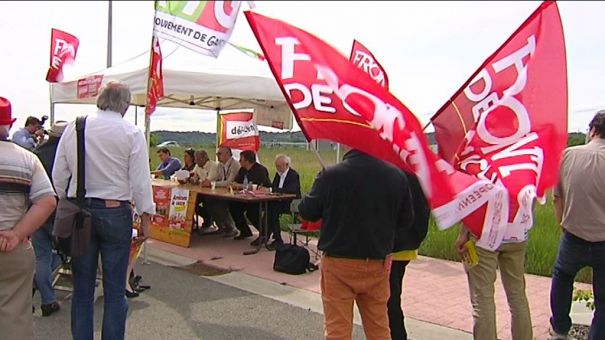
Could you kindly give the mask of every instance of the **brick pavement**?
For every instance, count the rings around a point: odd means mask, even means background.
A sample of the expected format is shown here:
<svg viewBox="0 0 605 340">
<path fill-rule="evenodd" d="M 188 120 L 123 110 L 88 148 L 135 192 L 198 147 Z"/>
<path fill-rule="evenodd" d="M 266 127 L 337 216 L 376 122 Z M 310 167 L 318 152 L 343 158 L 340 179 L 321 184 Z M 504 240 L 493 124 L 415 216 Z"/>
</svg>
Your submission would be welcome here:
<svg viewBox="0 0 605 340">
<path fill-rule="evenodd" d="M 404 281 L 404 291 L 402 303 L 406 317 L 468 332 L 472 332 L 472 317 L 466 275 L 460 263 L 424 257 L 409 264 Z M 153 240 L 148 241 L 151 247 L 199 260 L 207 264 L 227 269 L 243 271 L 247 274 L 252 275 L 313 292 L 320 293 L 318 272 L 309 273 L 304 275 L 288 275 L 272 271 L 274 253 L 263 249 L 259 254 L 244 256 L 241 252 L 251 248 L 248 244 L 252 239 L 236 241 L 215 236 L 200 236 L 194 235 L 191 248 L 184 248 Z M 535 339 L 545 339 L 548 331 L 550 278 L 526 274 L 526 290 L 530 304 Z M 510 318 L 503 288 L 498 277 L 496 287 L 496 298 L 498 335 L 500 339 L 510 339 Z M 577 286 L 584 289 L 590 286 L 581 284 Z M 289 236 L 284 235 L 287 241 Z"/>
</svg>

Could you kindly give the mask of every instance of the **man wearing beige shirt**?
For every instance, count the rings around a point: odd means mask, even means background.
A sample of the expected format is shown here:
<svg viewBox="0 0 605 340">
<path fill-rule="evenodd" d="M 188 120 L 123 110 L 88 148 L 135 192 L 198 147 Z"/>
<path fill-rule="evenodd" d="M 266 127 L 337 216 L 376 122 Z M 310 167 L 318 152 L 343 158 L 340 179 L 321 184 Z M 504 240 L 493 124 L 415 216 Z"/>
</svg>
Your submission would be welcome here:
<svg viewBox="0 0 605 340">
<path fill-rule="evenodd" d="M 584 267 L 592 267 L 595 310 L 589 335 L 589 340 L 605 339 L 605 315 L 603 309 L 605 305 L 605 110 L 600 110 L 590 122 L 588 135 L 589 141 L 586 145 L 572 147 L 565 150 L 562 158 L 559 183 L 554 192 L 554 205 L 558 220 L 563 231 L 555 264 L 553 269 L 550 302 L 552 315 L 550 319 L 550 340 L 569 339 L 568 333 L 571 327 L 570 309 L 571 305 L 574 279 L 578 271 Z"/>
<path fill-rule="evenodd" d="M 202 186 L 209 181 L 215 181 L 218 173 L 218 164 L 214 161 L 210 160 L 208 154 L 205 150 L 199 150 L 194 153 L 195 165 L 191 179 L 191 182 L 195 184 L 201 184 Z M 196 205 L 196 214 L 202 216 L 203 220 L 203 223 L 198 233 L 205 234 L 215 231 L 212 226 L 213 221 L 207 208 L 208 204 L 208 200 L 202 197 L 202 195 L 198 195 L 197 199 L 198 205 Z"/>
</svg>

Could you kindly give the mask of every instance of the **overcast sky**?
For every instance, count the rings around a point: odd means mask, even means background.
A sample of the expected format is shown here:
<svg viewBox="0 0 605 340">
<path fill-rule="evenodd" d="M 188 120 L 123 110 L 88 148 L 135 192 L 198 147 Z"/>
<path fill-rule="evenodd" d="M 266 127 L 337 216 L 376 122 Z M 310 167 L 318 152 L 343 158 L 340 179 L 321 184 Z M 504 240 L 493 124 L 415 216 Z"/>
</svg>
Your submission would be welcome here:
<svg viewBox="0 0 605 340">
<path fill-rule="evenodd" d="M 538 6 L 540 2 L 521 1 L 481 2 L 377 2 L 373 1 L 317 2 L 256 1 L 256 12 L 283 20 L 318 36 L 348 56 L 353 38 L 357 39 L 372 51 L 388 73 L 391 92 L 415 113 L 423 125 L 470 76 L 516 29 Z M 104 69 L 106 62 L 108 2 L 4 2 L 0 4 L 0 29 L 3 47 L 0 57 L 0 95 L 10 99 L 20 127 L 28 115 L 41 116 L 50 112 L 48 84 L 44 79 L 49 65 L 50 33 L 52 27 L 71 33 L 81 40 L 75 65 L 65 71 L 67 80 Z M 569 89 L 569 131 L 583 131 L 597 109 L 605 109 L 605 27 L 601 22 L 605 16 L 605 2 L 558 2 L 566 37 Z M 130 2 L 113 1 L 113 65 L 120 64 L 149 50 L 154 10 L 152 1 Z M 159 109 L 152 122 L 151 129 L 214 131 L 216 126 L 215 114 L 195 110 Z M 231 41 L 261 51 L 244 17 L 240 12 Z M 72 119 L 75 115 L 95 111 L 94 106 L 56 105 L 57 119 Z M 134 121 L 133 108 L 126 118 Z M 173 50 L 163 46 L 164 55 Z M 199 64 L 209 57 L 200 55 Z M 149 61 L 144 55 L 139 59 Z"/>
</svg>

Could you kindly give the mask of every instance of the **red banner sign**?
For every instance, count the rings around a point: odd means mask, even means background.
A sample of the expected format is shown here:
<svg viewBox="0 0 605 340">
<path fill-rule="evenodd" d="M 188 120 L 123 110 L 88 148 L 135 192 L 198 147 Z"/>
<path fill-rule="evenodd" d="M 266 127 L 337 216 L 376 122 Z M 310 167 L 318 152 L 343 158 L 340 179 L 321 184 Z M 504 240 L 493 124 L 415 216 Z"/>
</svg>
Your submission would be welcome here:
<svg viewBox="0 0 605 340">
<path fill-rule="evenodd" d="M 63 79 L 63 65 L 71 63 L 75 60 L 79 44 L 78 38 L 68 33 L 52 28 L 51 33 L 50 66 L 45 80 L 52 83 L 57 82 L 61 82 Z"/>
<path fill-rule="evenodd" d="M 95 75 L 89 77 L 78 80 L 77 85 L 77 96 L 79 99 L 88 98 L 92 98 L 96 97 L 99 93 L 103 79 L 103 75 Z"/>
<path fill-rule="evenodd" d="M 455 171 L 448 163 L 438 158 L 431 150 L 418 120 L 406 107 L 389 92 L 378 84 L 367 74 L 351 63 L 336 50 L 315 36 L 281 21 L 265 17 L 256 13 L 246 12 L 246 16 L 277 81 L 290 104 L 302 130 L 308 138 L 330 140 L 345 144 L 416 174 L 431 205 L 438 224 L 442 228 L 450 227 L 487 201 L 501 199 L 501 194 L 492 183 Z"/>
<path fill-rule="evenodd" d="M 260 141 L 258 129 L 252 112 L 243 112 L 239 113 L 220 114 L 221 123 L 220 121 L 221 130 L 219 134 L 219 146 L 225 146 L 233 149 L 248 150 L 258 152 L 260 145 Z"/>
<path fill-rule="evenodd" d="M 145 111 L 147 115 L 151 115 L 155 111 L 158 101 L 162 99 L 164 95 L 162 64 L 162 55 L 159 40 L 154 34 L 152 41 L 151 58 L 149 72 L 148 89 L 146 101 L 146 107 Z"/>
<path fill-rule="evenodd" d="M 366 47 L 356 40 L 354 40 L 349 61 L 361 69 L 366 73 L 379 84 L 386 89 L 389 89 L 388 82 L 388 77 L 384 69 L 376 59 L 374 56 Z"/>
<path fill-rule="evenodd" d="M 432 119 L 440 155 L 452 163 L 456 169 L 507 188 L 510 203 L 504 207 L 508 218 L 502 222 L 503 237 L 505 241 L 516 241 L 525 239 L 533 223 L 532 213 L 533 201 L 537 196 L 542 202 L 546 190 L 554 186 L 557 182 L 560 157 L 567 141 L 567 78 L 565 48 L 562 26 L 556 2 L 550 1 L 543 3 L 495 53 L 487 59 L 454 96 L 444 105 Z M 496 231 L 489 228 L 482 228 L 486 215 L 491 215 L 496 207 L 487 204 L 463 221 L 474 230 L 481 230 L 481 240 L 494 239 Z M 478 245 L 486 248 L 490 246 L 480 241 Z"/>
</svg>

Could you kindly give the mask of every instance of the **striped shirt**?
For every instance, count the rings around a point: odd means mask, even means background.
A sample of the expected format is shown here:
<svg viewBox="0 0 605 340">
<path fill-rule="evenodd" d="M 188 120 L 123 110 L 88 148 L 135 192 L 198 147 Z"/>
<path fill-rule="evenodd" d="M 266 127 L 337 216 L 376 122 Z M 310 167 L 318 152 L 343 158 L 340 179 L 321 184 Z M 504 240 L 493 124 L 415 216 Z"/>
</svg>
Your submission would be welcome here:
<svg viewBox="0 0 605 340">
<path fill-rule="evenodd" d="M 12 229 L 22 218 L 25 214 L 31 202 L 35 202 L 39 199 L 50 195 L 54 196 L 55 193 L 48 177 L 39 159 L 31 152 L 11 142 L 5 141 L 0 141 L 0 230 Z"/>
</svg>

